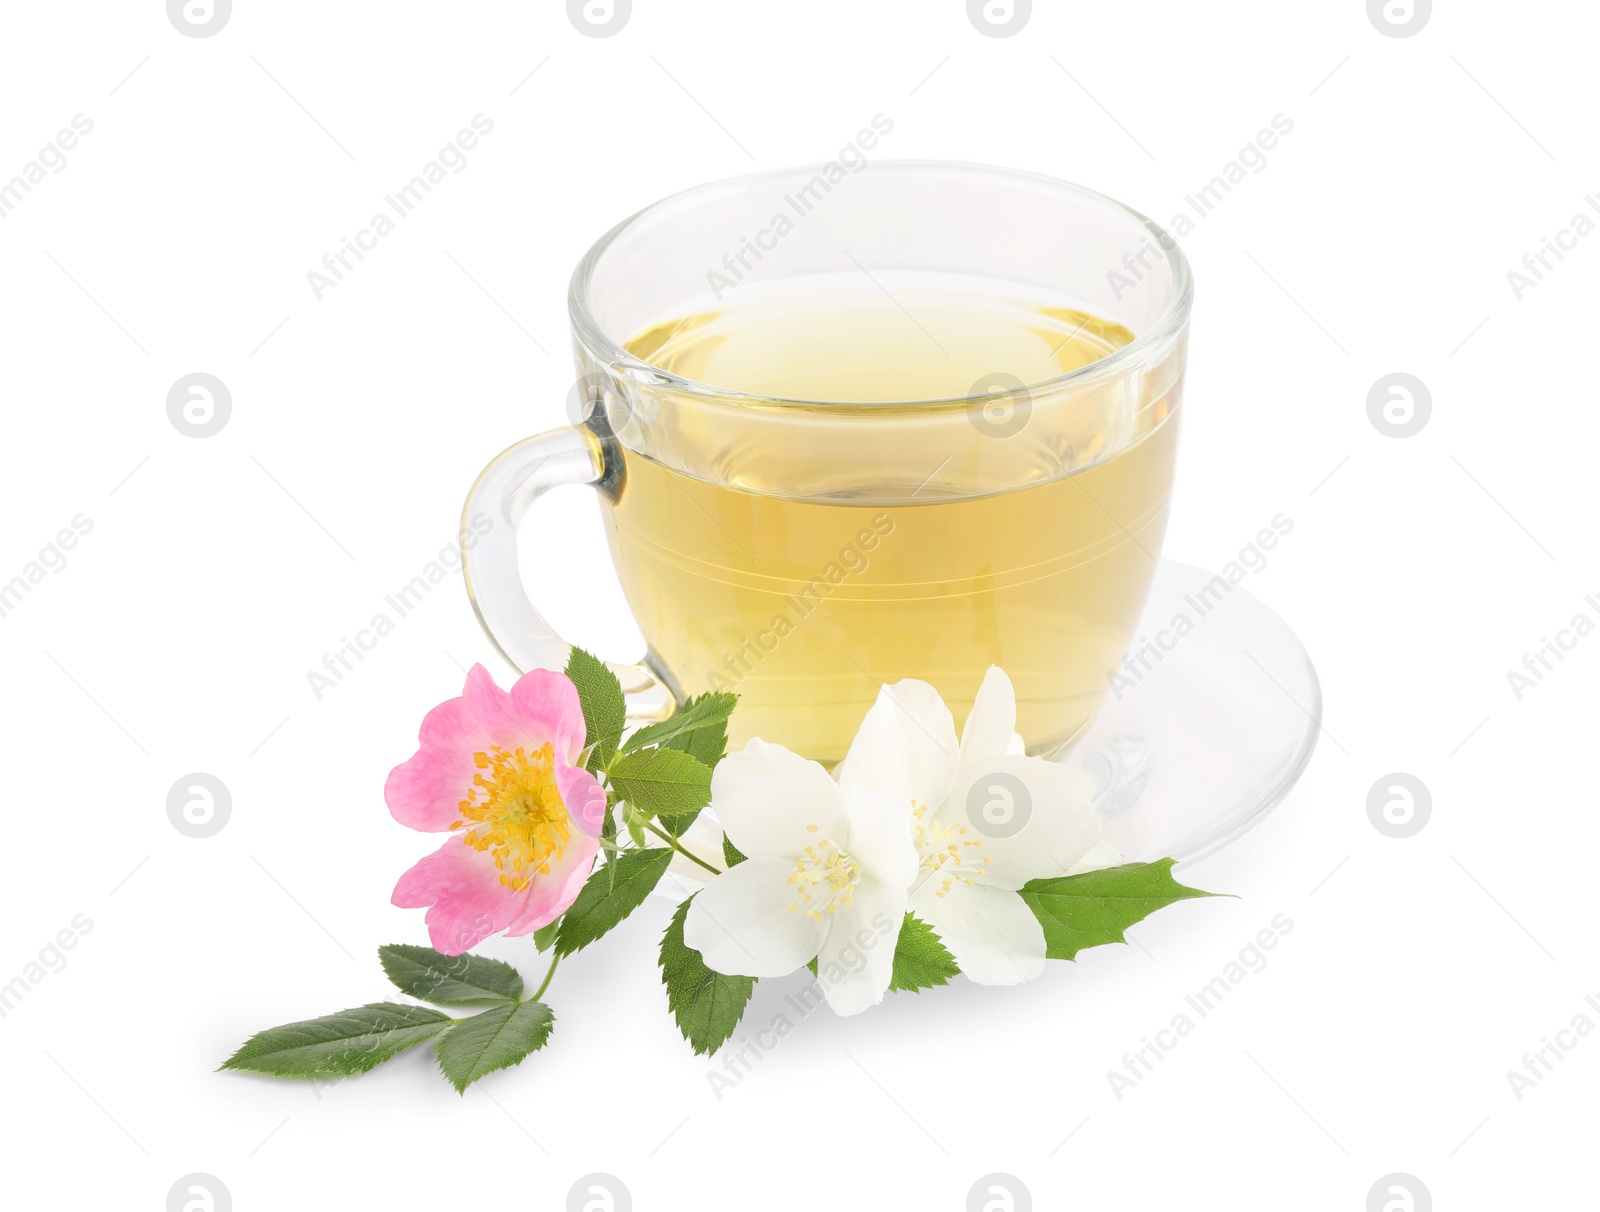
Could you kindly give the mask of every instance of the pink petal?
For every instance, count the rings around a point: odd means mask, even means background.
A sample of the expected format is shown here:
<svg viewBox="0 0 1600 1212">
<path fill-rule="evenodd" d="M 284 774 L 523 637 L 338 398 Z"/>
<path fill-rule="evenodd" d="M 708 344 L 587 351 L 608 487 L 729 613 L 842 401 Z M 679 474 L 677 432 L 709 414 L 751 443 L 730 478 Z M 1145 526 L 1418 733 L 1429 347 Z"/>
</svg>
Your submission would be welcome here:
<svg viewBox="0 0 1600 1212">
<path fill-rule="evenodd" d="M 426 917 L 432 947 L 443 954 L 458 955 L 494 933 L 528 934 L 553 920 L 574 901 L 588 873 L 599 844 L 581 834 L 575 834 L 548 875 L 534 877 L 526 888 L 516 892 L 499 882 L 501 873 L 488 854 L 467 846 L 458 838 L 447 842 L 438 850 L 425 857 L 400 877 L 390 901 L 400 908 L 429 908 Z"/>
<path fill-rule="evenodd" d="M 491 742 L 511 751 L 519 747 L 533 750 L 549 742 L 560 760 L 571 762 L 584 748 L 586 729 L 576 688 L 564 674 L 549 670 L 534 670 L 522 676 L 509 692 L 502 690 L 480 663 L 470 670 L 462 698 L 467 721 Z"/>
<path fill-rule="evenodd" d="M 594 776 L 584 769 L 559 763 L 555 771 L 558 790 L 571 820 L 580 832 L 591 838 L 598 838 L 602 828 L 606 803 L 606 793 Z"/>
<path fill-rule="evenodd" d="M 553 862 L 548 875 L 536 877 L 523 894 L 523 910 L 505 931 L 510 937 L 530 934 L 555 920 L 573 903 L 590 874 L 599 846 L 594 838 L 579 833 L 572 836 L 560 859 Z"/>
<path fill-rule="evenodd" d="M 469 670 L 461 699 L 466 721 L 490 743 L 514 750 L 519 745 L 526 746 L 530 738 L 523 737 L 517 723 L 510 695 L 499 687 L 481 662 Z"/>
<path fill-rule="evenodd" d="M 512 707 L 518 723 L 542 743 L 547 739 L 553 743 L 556 755 L 562 761 L 571 763 L 585 747 L 586 727 L 578 694 L 574 683 L 562 673 L 539 669 L 525 674 L 515 683 L 510 692 Z"/>
<path fill-rule="evenodd" d="M 462 699 L 456 697 L 436 707 L 426 715 L 419 733 L 421 746 L 411 759 L 392 769 L 385 786 L 385 800 L 394 818 L 412 829 L 431 832 L 446 831 L 460 816 L 459 803 L 466 798 L 475 770 L 473 754 L 477 747 L 468 729 Z"/>
<path fill-rule="evenodd" d="M 508 924 L 513 916 L 510 890 L 498 883 L 499 873 L 489 855 L 473 850 L 457 837 L 417 863 L 399 878 L 390 901 L 400 908 L 428 908 L 426 919 L 433 948 L 449 956 L 459 954 Z"/>
</svg>

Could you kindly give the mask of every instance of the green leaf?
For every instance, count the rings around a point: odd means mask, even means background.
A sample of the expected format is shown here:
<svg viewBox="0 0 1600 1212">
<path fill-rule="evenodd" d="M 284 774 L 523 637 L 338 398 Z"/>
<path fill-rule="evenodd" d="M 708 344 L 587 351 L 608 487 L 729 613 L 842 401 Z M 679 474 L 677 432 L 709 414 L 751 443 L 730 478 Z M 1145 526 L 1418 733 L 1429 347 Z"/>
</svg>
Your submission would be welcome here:
<svg viewBox="0 0 1600 1212">
<path fill-rule="evenodd" d="M 315 1019 L 295 1022 L 265 1030 L 252 1037 L 221 1065 L 222 1069 L 245 1070 L 290 1077 L 346 1076 L 366 1072 L 396 1055 L 437 1036 L 452 1025 L 448 1016 L 426 1007 L 383 1002 L 370 1004 Z"/>
<path fill-rule="evenodd" d="M 722 849 L 726 866 L 730 868 L 746 860 L 746 856 L 738 850 L 724 833 L 722 839 Z"/>
<path fill-rule="evenodd" d="M 543 952 L 548 950 L 556 938 L 559 931 L 560 923 L 558 919 L 535 931 L 532 936 L 537 951 Z"/>
<path fill-rule="evenodd" d="M 640 752 L 650 745 L 686 753 L 709 768 L 715 767 L 726 753 L 727 720 L 739 697 L 726 691 L 691 697 L 669 718 L 641 729 L 622 744 L 623 752 Z M 673 814 L 663 822 L 673 837 L 678 839 L 693 823 L 701 811 L 697 808 Z"/>
<path fill-rule="evenodd" d="M 608 769 L 608 781 L 632 807 L 648 814 L 665 817 L 694 813 L 710 802 L 711 768 L 685 752 L 666 748 L 654 748 L 619 754 Z"/>
<path fill-rule="evenodd" d="M 646 899 L 668 868 L 674 853 L 666 847 L 618 852 L 606 866 L 592 872 L 572 905 L 563 915 L 555 947 L 557 956 L 566 956 L 597 940 L 617 925 Z"/>
<path fill-rule="evenodd" d="M 626 753 L 654 745 L 686 752 L 709 767 L 714 767 L 725 754 L 727 719 L 737 704 L 738 696 L 730 692 L 716 692 L 693 697 L 685 701 L 671 717 L 638 730 L 621 746 Z"/>
<path fill-rule="evenodd" d="M 1125 940 L 1123 930 L 1155 911 L 1179 900 L 1217 895 L 1178 884 L 1170 875 L 1175 859 L 1168 857 L 1152 863 L 1134 863 L 1073 875 L 1030 881 L 1019 892 L 1044 927 L 1048 958 L 1072 959 L 1081 949 Z"/>
<path fill-rule="evenodd" d="M 586 745 L 591 751 L 586 767 L 592 772 L 603 770 L 616 752 L 618 743 L 626 723 L 626 706 L 620 683 L 617 678 L 602 661 L 580 648 L 572 647 L 565 671 L 577 690 L 586 725 Z"/>
<path fill-rule="evenodd" d="M 500 961 L 468 954 L 448 956 L 427 947 L 408 945 L 388 945 L 379 948 L 380 961 L 390 980 L 403 992 L 420 999 L 442 1005 L 459 1005 L 485 1001 L 516 1001 L 523 995 L 523 981 L 516 969 Z"/>
<path fill-rule="evenodd" d="M 662 823 L 674 840 L 680 840 L 700 815 L 701 809 L 696 809 L 686 813 L 673 815 L 663 819 Z"/>
<path fill-rule="evenodd" d="M 455 1025 L 435 1046 L 435 1055 L 441 1070 L 461 1094 L 469 1085 L 491 1072 L 516 1065 L 547 1042 L 553 1027 L 554 1017 L 549 1007 L 539 1002 L 524 1002 L 494 1007 Z"/>
<path fill-rule="evenodd" d="M 690 1043 L 696 1055 L 714 1052 L 728 1039 L 736 1028 L 753 993 L 756 978 L 720 974 L 707 968 L 700 954 L 684 943 L 684 922 L 692 897 L 680 904 L 663 936 L 659 960 L 670 1009 L 684 1038 Z"/>
<path fill-rule="evenodd" d="M 906 912 L 897 941 L 889 990 L 894 991 L 916 991 L 945 984 L 961 970 L 933 928 L 910 912 Z"/>
</svg>

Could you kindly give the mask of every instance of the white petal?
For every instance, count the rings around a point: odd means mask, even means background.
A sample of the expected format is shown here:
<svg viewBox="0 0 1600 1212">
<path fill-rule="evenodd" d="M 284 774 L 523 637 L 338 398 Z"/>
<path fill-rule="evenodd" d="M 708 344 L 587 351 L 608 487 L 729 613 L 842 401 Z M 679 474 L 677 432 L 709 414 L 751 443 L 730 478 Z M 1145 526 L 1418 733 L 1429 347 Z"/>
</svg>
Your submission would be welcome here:
<svg viewBox="0 0 1600 1212">
<path fill-rule="evenodd" d="M 1009 751 L 1016 724 L 1015 692 L 1009 677 L 997 666 L 989 666 L 963 727 L 960 745 L 961 761 L 963 765 L 1001 756 Z"/>
<path fill-rule="evenodd" d="M 818 955 L 818 976 L 831 1007 L 840 1015 L 853 1015 L 881 1002 L 890 982 L 897 940 L 907 905 L 906 889 L 869 878 L 856 885 L 852 904 L 827 917 L 831 927 Z"/>
<path fill-rule="evenodd" d="M 847 754 L 834 773 L 841 786 L 855 785 L 900 799 L 935 805 L 947 796 L 960 755 L 952 715 L 935 690 L 925 682 L 908 679 L 884 687 L 864 719 Z"/>
<path fill-rule="evenodd" d="M 1101 822 L 1091 805 L 1092 784 L 1080 771 L 1041 759 L 1007 755 L 959 770 L 951 798 L 933 813 L 939 823 L 968 829 L 967 837 L 983 841 L 983 847 L 971 850 L 983 860 L 967 859 L 967 865 L 984 867 L 983 881 L 995 887 L 1014 890 L 1030 880 L 1067 873 L 1100 839 Z"/>
<path fill-rule="evenodd" d="M 930 882 L 912 897 L 911 910 L 935 930 L 964 973 L 974 982 L 986 985 L 1016 985 L 1039 977 L 1046 966 L 1046 946 L 1042 925 L 1017 893 L 981 885 L 955 884 L 943 898 L 933 894 L 938 885 Z"/>
<path fill-rule="evenodd" d="M 746 856 L 796 856 L 817 840 L 809 825 L 829 839 L 842 840 L 847 827 L 839 788 L 820 764 L 804 759 L 781 746 L 754 738 L 740 751 L 728 755 L 716 766 L 711 782 L 712 808 L 734 845 Z"/>
<path fill-rule="evenodd" d="M 773 857 L 752 858 L 713 878 L 691 901 L 685 922 L 685 944 L 701 953 L 708 967 L 723 974 L 774 978 L 797 970 L 817 954 L 826 932 L 826 925 L 788 907 L 795 899 L 787 880 L 794 867 L 789 860 Z"/>
<path fill-rule="evenodd" d="M 1121 852 L 1102 837 L 1066 874 L 1073 875 L 1120 865 L 1124 862 Z"/>
<path fill-rule="evenodd" d="M 902 889 L 908 887 L 916 876 L 919 860 L 911 826 L 911 804 L 909 799 L 897 799 L 853 785 L 842 789 L 849 833 L 836 843 L 860 864 L 865 875 Z"/>
</svg>

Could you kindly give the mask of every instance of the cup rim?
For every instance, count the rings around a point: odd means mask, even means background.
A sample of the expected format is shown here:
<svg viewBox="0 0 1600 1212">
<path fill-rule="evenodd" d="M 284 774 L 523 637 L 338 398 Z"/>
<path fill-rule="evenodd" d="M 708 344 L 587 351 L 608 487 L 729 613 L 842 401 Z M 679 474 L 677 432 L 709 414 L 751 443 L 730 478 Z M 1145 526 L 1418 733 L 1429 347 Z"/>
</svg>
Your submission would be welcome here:
<svg viewBox="0 0 1600 1212">
<path fill-rule="evenodd" d="M 745 406 L 825 407 L 834 412 L 980 405 L 1014 398 L 1019 388 L 998 387 L 984 393 L 950 397 L 869 402 L 816 401 L 740 391 L 680 376 L 636 357 L 601 327 L 590 308 L 590 286 L 601 257 L 633 224 L 693 194 L 730 189 L 803 172 L 822 172 L 824 165 L 814 164 L 770 169 L 694 185 L 657 200 L 619 222 L 593 244 L 574 269 L 568 292 L 569 317 L 576 337 L 588 351 L 607 366 L 658 388 L 716 402 Z M 1173 296 L 1159 318 L 1134 340 L 1102 358 L 1062 374 L 1024 384 L 1021 390 L 1028 396 L 1080 387 L 1116 377 L 1180 333 L 1187 323 L 1193 299 L 1193 280 L 1189 263 L 1175 237 L 1139 211 L 1099 191 L 1048 174 L 970 161 L 923 159 L 883 159 L 870 162 L 866 171 L 920 171 L 954 169 L 1021 178 L 1068 189 L 1103 201 L 1143 226 L 1166 253 L 1173 277 Z"/>
</svg>

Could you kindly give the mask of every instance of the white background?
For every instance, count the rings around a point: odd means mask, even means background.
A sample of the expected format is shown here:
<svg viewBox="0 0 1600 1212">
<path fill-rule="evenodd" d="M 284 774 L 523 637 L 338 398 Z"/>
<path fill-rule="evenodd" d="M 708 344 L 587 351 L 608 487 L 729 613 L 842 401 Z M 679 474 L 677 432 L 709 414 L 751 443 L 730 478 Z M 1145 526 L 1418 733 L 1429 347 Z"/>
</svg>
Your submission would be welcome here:
<svg viewBox="0 0 1600 1212">
<path fill-rule="evenodd" d="M 1591 1180 L 1600 1038 L 1589 1036 L 1519 1102 L 1505 1076 L 1600 994 L 1594 937 L 1594 673 L 1600 639 L 1586 639 L 1519 703 L 1505 676 L 1600 591 L 1592 533 L 1596 239 L 1586 239 L 1518 302 L 1505 275 L 1600 189 L 1593 125 L 1592 5 L 1445 3 L 1413 38 L 1381 36 L 1360 3 L 1041 3 L 1015 37 L 980 36 L 957 1 L 642 0 L 616 37 L 583 37 L 555 0 L 430 4 L 242 0 L 214 37 L 181 37 L 157 1 L 7 5 L 0 40 L 0 179 L 10 178 L 80 112 L 95 128 L 0 224 L 1 581 L 19 573 L 79 513 L 94 527 L 0 624 L 8 791 L 0 983 L 13 978 L 79 913 L 93 928 L 0 1022 L 8 1086 L 7 1205 L 160 1210 L 179 1175 L 213 1174 L 246 1209 L 562 1206 L 576 1177 L 598 1170 L 621 1178 L 638 1208 L 962 1207 L 979 1175 L 1013 1174 L 1042 1208 L 1361 1209 L 1380 1175 L 1414 1174 L 1441 1209 L 1570 1206 L 1555 1193 Z M 386 996 L 374 948 L 423 938 L 421 914 L 388 906 L 393 878 L 434 843 L 391 822 L 380 792 L 427 707 L 460 691 L 461 665 L 494 660 L 456 580 L 441 587 L 320 703 L 305 676 L 451 540 L 464 491 L 489 455 L 564 418 L 567 276 L 588 243 L 636 207 L 699 181 L 829 157 L 880 111 L 896 124 L 874 155 L 994 161 L 1088 183 L 1165 222 L 1278 112 L 1295 130 L 1184 242 L 1198 281 L 1172 556 L 1219 567 L 1280 511 L 1296 525 L 1249 588 L 1291 621 L 1320 666 L 1327 732 L 1301 785 L 1260 827 L 1186 876 L 1240 898 L 1179 905 L 1021 990 L 952 985 L 846 1020 L 815 1014 L 719 1102 L 667 1014 L 653 953 L 671 906 L 654 900 L 611 937 L 564 965 L 550 993 L 559 1024 L 547 1050 L 457 1098 L 421 1051 L 331 1090 L 212 1071 L 256 1029 Z M 617 659 L 636 656 L 589 499 L 575 488 L 551 500 L 541 582 L 557 625 Z M 479 112 L 494 133 L 321 303 L 305 276 Z M 1253 975 L 1119 1101 L 1106 1078 L 1280 912 L 1294 927 Z M 232 791 L 232 818 L 217 836 L 195 841 L 167 822 L 167 789 L 189 771 L 211 772 Z M 1367 820 L 1367 790 L 1390 771 L 1411 772 L 1432 791 L 1432 820 L 1411 839 L 1386 838 Z M 1420 434 L 1396 441 L 1368 423 L 1368 387 L 1397 369 L 1428 384 L 1434 413 Z M 194 370 L 227 383 L 234 411 L 220 434 L 196 441 L 167 421 L 167 389 Z M 791 983 L 759 989 L 745 1025 L 770 1022 Z M 482 949 L 542 972 L 525 939 Z"/>
</svg>

